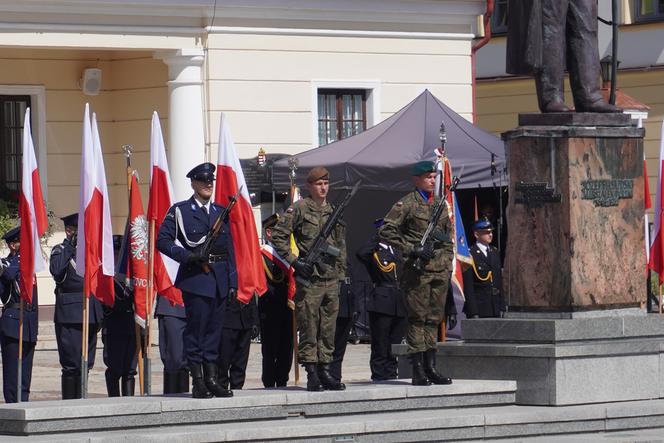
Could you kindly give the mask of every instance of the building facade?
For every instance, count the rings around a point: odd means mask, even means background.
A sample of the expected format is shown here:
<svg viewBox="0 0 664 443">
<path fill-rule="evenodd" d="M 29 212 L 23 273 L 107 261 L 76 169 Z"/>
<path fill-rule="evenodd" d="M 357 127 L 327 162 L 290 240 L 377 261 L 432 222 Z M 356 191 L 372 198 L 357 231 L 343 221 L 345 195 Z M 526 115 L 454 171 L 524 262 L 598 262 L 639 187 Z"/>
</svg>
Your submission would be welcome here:
<svg viewBox="0 0 664 443">
<path fill-rule="evenodd" d="M 48 208 L 60 217 L 78 210 L 81 128 L 84 106 L 88 101 L 99 122 L 115 233 L 122 232 L 127 214 L 126 165 L 122 145 L 133 145 L 132 166 L 138 170 L 145 205 L 149 175 L 150 118 L 154 110 L 160 115 L 177 200 L 189 197 L 191 190 L 184 174 L 193 166 L 205 160 L 216 161 L 220 113 L 228 119 L 241 158 L 254 158 L 261 147 L 269 154 L 293 154 L 360 131 L 387 118 L 426 88 L 470 120 L 472 111 L 471 48 L 485 4 L 483 0 L 234 0 L 137 0 L 118 2 L 110 0 L 0 0 L 0 99 L 1 103 L 0 182 L 4 195 L 18 189 L 20 165 L 20 134 L 25 106 L 31 106 L 33 137 Z M 39 275 L 42 304 L 53 304 L 51 276 Z M 63 235 L 56 233 L 49 243 L 59 242 Z"/>
</svg>

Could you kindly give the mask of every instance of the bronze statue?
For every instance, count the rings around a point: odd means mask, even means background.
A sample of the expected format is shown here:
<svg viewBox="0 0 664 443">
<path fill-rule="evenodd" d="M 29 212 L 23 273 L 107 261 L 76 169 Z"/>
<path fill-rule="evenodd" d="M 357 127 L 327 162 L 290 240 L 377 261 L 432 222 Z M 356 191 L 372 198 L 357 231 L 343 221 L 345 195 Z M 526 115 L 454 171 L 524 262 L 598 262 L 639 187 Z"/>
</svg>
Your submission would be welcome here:
<svg viewBox="0 0 664 443">
<path fill-rule="evenodd" d="M 600 91 L 600 68 L 597 41 L 597 0 L 508 0 L 507 72 L 513 74 L 535 76 L 539 108 L 544 113 L 571 111 L 564 103 L 564 72 L 567 65 L 576 112 L 599 112 L 603 113 L 620 112 L 622 110 L 604 101 Z"/>
</svg>

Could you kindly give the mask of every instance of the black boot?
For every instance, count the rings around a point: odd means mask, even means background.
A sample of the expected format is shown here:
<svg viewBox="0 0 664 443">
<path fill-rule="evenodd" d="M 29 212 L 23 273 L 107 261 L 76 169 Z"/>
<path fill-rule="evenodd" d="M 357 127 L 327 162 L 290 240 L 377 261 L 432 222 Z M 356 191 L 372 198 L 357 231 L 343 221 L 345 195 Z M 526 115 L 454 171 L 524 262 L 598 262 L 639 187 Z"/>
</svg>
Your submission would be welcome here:
<svg viewBox="0 0 664 443">
<path fill-rule="evenodd" d="M 203 375 L 202 366 L 199 364 L 194 364 L 190 366 L 190 371 L 192 379 L 192 398 L 211 398 L 213 395 L 208 389 L 203 379 Z"/>
<path fill-rule="evenodd" d="M 135 386 L 135 378 L 132 376 L 123 376 L 122 378 L 121 389 L 122 396 L 134 396 Z"/>
<path fill-rule="evenodd" d="M 76 376 L 66 375 L 63 374 L 61 377 L 62 399 L 65 400 L 79 398 L 76 395 L 76 388 L 77 378 Z"/>
<path fill-rule="evenodd" d="M 319 378 L 325 390 L 334 390 L 336 391 L 341 390 L 345 390 L 346 388 L 345 384 L 336 379 L 330 372 L 330 364 L 319 364 L 317 369 Z"/>
<path fill-rule="evenodd" d="M 163 373 L 163 394 L 170 394 L 179 393 L 180 372 L 172 372 L 164 370 Z"/>
<path fill-rule="evenodd" d="M 229 366 L 224 364 L 219 364 L 218 366 L 217 377 L 217 381 L 220 386 L 225 389 L 228 389 L 229 385 Z"/>
<path fill-rule="evenodd" d="M 436 349 L 430 349 L 424 353 L 424 371 L 428 379 L 434 384 L 440 384 L 447 385 L 452 384 L 452 379 L 448 377 L 443 376 L 437 372 L 436 367 Z"/>
<path fill-rule="evenodd" d="M 108 394 L 108 397 L 120 397 L 119 381 L 119 377 L 116 377 L 114 373 L 107 369 L 105 372 L 106 385 Z"/>
<path fill-rule="evenodd" d="M 321 382 L 318 375 L 317 368 L 317 363 L 302 363 L 307 373 L 307 391 L 324 391 L 324 387 Z"/>
<path fill-rule="evenodd" d="M 233 397 L 233 392 L 219 385 L 217 379 L 217 367 L 216 363 L 212 362 L 203 362 L 204 380 L 206 386 L 209 391 L 216 397 Z"/>
<path fill-rule="evenodd" d="M 177 391 L 175 392 L 182 393 L 188 393 L 190 388 L 189 387 L 189 371 L 186 369 L 182 369 L 176 374 L 178 374 L 178 378 Z"/>
<path fill-rule="evenodd" d="M 82 379 L 80 375 L 78 376 L 74 376 L 75 381 L 74 384 L 75 389 L 74 398 L 78 399 L 82 398 Z"/>
<path fill-rule="evenodd" d="M 421 352 L 411 354 L 412 368 L 412 385 L 419 386 L 428 386 L 432 384 L 430 380 L 426 376 L 423 366 L 423 353 Z"/>
</svg>

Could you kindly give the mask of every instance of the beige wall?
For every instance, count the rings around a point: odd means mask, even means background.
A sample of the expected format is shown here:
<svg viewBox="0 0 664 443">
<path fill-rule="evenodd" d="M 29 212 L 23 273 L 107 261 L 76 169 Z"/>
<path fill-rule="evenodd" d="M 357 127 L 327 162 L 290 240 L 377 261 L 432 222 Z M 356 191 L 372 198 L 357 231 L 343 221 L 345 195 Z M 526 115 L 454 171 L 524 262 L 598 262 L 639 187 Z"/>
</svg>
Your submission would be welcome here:
<svg viewBox="0 0 664 443">
<path fill-rule="evenodd" d="M 384 120 L 413 99 L 426 88 L 466 118 L 471 119 L 471 86 L 470 41 L 326 36 L 213 34 L 209 37 L 208 70 L 209 139 L 212 158 L 216 158 L 220 112 L 224 112 L 230 120 L 231 128 L 240 157 L 254 157 L 262 145 L 268 153 L 296 153 L 318 145 L 313 131 L 314 115 L 312 111 L 315 103 L 312 81 L 338 82 L 352 86 L 353 82 L 368 82 L 376 86 L 379 102 L 376 123 Z"/>
<path fill-rule="evenodd" d="M 97 113 L 107 176 L 115 234 L 123 231 L 127 210 L 125 160 L 120 147 L 124 144 L 133 144 L 135 149 L 134 163 L 144 183 L 149 180 L 149 139 L 152 110 L 157 110 L 163 118 L 167 118 L 168 107 L 167 80 L 167 67 L 159 60 L 152 59 L 151 53 L 140 52 L 1 49 L 2 68 L 0 75 L 0 85 L 10 86 L 4 91 L 11 91 L 11 86 L 24 85 L 39 85 L 45 88 L 45 141 L 46 156 L 37 156 L 46 160 L 46 189 L 49 209 L 59 216 L 78 211 L 81 149 L 81 125 L 85 103 L 90 102 L 91 110 Z M 102 89 L 98 96 L 85 96 L 78 85 L 84 68 L 102 68 Z M 41 304 L 53 304 L 53 282 L 46 271 L 38 276 Z M 53 245 L 62 240 L 62 233 L 56 233 L 49 243 Z M 147 185 L 142 184 L 143 204 L 147 204 Z M 37 139 L 40 126 L 33 124 L 33 138 Z M 165 133 L 167 128 L 163 120 Z"/>
</svg>

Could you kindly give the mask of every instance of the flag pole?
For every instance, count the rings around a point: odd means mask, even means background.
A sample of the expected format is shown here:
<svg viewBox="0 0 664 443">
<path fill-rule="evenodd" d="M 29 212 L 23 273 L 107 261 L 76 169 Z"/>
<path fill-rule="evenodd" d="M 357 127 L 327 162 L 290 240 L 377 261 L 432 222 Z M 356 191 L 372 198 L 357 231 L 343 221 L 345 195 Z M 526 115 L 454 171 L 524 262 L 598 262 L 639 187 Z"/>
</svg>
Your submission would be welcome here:
<svg viewBox="0 0 664 443">
<path fill-rule="evenodd" d="M 298 386 L 300 379 L 300 372 L 298 362 L 298 351 L 299 343 L 298 345 L 297 323 L 296 306 L 295 303 L 293 307 L 292 320 L 293 355 L 294 379 L 294 384 Z M 296 176 L 296 171 L 298 167 L 298 160 L 294 156 L 288 159 L 290 186 L 290 199 L 292 205 L 295 196 L 296 186 L 295 180 Z"/>
<path fill-rule="evenodd" d="M 658 310 L 659 308 L 659 313 L 661 316 L 663 312 L 662 305 L 662 300 L 663 296 L 662 291 L 662 284 L 658 285 L 659 289 L 659 301 L 658 306 L 659 304 Z"/>
<path fill-rule="evenodd" d="M 145 392 L 144 383 L 143 358 L 141 335 L 141 329 L 138 323 L 134 322 L 135 332 L 136 351 L 138 367 L 139 367 L 138 373 L 139 377 L 139 391 L 142 396 Z M 133 171 L 131 164 L 131 158 L 133 146 L 128 144 L 122 146 L 122 149 L 126 158 L 127 183 L 128 197 L 128 209 L 130 212 L 131 191 Z M 135 305 L 134 310 L 135 312 Z"/>
<path fill-rule="evenodd" d="M 300 373 L 298 363 L 298 339 L 297 328 L 296 311 L 294 306 L 292 313 L 292 325 L 293 347 L 293 354 L 294 376 L 294 384 L 298 386 L 300 379 Z"/>
<path fill-rule="evenodd" d="M 81 398 L 87 398 L 88 358 L 88 353 L 89 315 L 89 298 L 90 294 L 84 291 L 83 295 L 85 298 L 83 302 L 82 323 L 82 345 L 81 384 Z"/>
<path fill-rule="evenodd" d="M 19 290 L 19 331 L 18 356 L 17 379 L 17 402 L 21 403 L 22 399 L 22 368 L 23 340 L 23 335 L 24 313 L 24 305 L 23 300 Z"/>
<path fill-rule="evenodd" d="M 151 336 L 151 329 L 152 303 L 154 291 L 154 287 L 153 283 L 154 279 L 154 257 L 155 235 L 155 221 L 150 219 L 149 228 L 149 233 L 148 268 L 148 284 L 146 294 L 146 300 L 145 304 L 146 308 L 146 314 L 145 323 L 146 331 L 145 354 L 144 352 L 145 363 L 144 367 L 145 373 L 145 391 L 147 395 L 151 395 L 151 362 L 150 358 Z"/>
</svg>

